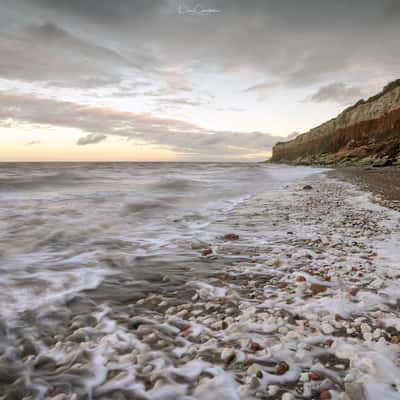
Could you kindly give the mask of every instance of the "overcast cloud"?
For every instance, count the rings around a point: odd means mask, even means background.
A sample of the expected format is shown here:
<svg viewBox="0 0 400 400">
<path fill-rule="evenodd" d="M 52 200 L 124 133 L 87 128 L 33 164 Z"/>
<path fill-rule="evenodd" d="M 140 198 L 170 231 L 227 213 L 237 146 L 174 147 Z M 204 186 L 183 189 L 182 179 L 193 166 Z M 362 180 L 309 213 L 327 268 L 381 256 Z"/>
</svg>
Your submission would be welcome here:
<svg viewBox="0 0 400 400">
<path fill-rule="evenodd" d="M 244 133 L 206 130 L 184 121 L 156 117 L 149 114 L 137 114 L 129 112 L 123 112 L 108 108 L 95 107 L 51 99 L 24 95 L 17 95 L 10 93 L 0 93 L 0 119 L 11 121 L 15 123 L 28 123 L 38 125 L 73 128 L 82 131 L 82 137 L 78 140 L 77 145 L 95 145 L 105 140 L 109 135 L 123 138 L 134 143 L 143 143 L 155 144 L 175 151 L 185 157 L 185 155 L 198 159 L 233 159 L 268 152 L 276 142 L 284 138 L 258 132 Z"/>
<path fill-rule="evenodd" d="M 310 96 L 308 100 L 316 102 L 324 102 L 331 101 L 340 103 L 344 105 L 351 104 L 362 98 L 363 94 L 362 90 L 358 87 L 350 86 L 340 82 L 337 82 L 320 87 L 318 91 L 311 96 Z"/>
<path fill-rule="evenodd" d="M 78 110 L 84 123 L 92 123 L 93 109 L 79 108 L 80 98 L 91 89 L 116 98 L 147 96 L 152 102 L 174 110 L 178 107 L 197 108 L 204 114 L 206 106 L 212 106 L 195 87 L 203 85 L 200 76 L 211 73 L 223 80 L 245 72 L 255 80 L 247 82 L 237 94 L 258 96 L 276 90 L 288 90 L 288 100 L 292 90 L 308 90 L 307 100 L 317 103 L 330 102 L 342 105 L 374 92 L 389 80 L 397 77 L 400 65 L 399 27 L 400 23 L 400 8 L 398 0 L 301 0 L 220 0 L 184 1 L 185 10 L 218 10 L 215 14 L 179 13 L 179 0 L 0 0 L 0 79 L 15 83 L 19 93 L 24 91 L 24 84 L 37 85 L 36 93 L 27 93 L 17 117 L 41 120 L 58 125 L 76 123 L 74 119 L 51 114 L 47 109 L 36 108 L 37 115 L 32 115 L 33 104 L 44 103 L 36 97 L 42 88 L 53 89 L 57 98 L 57 88 L 76 90 L 76 100 L 69 98 L 68 107 L 60 100 L 56 107 Z M 146 122 L 146 127 L 138 133 L 145 140 L 165 146 L 178 147 L 198 154 L 210 150 L 203 136 L 206 132 L 178 122 L 180 133 L 188 129 L 192 145 L 179 143 L 170 130 L 165 136 L 159 127 Z M 86 140 L 100 142 L 108 134 L 133 137 L 136 133 L 128 120 L 144 121 L 134 113 L 120 122 L 110 110 L 107 114 L 101 111 L 102 126 L 78 126 L 92 135 Z M 264 136 L 261 141 L 255 137 L 256 144 L 244 146 L 246 151 L 264 144 Z M 212 81 L 206 87 L 223 92 L 226 84 L 221 82 L 221 90 Z M 239 147 L 251 137 L 244 135 Z M 2 109 L 3 118 L 11 117 Z M 233 142 L 232 152 L 239 153 Z"/>
<path fill-rule="evenodd" d="M 201 4 L 206 8 L 216 8 L 222 12 L 212 16 L 202 17 L 178 15 L 179 0 L 118 0 L 114 1 L 88 0 L 0 0 L 7 12 L 0 13 L 4 23 L 0 50 L 3 56 L 0 73 L 5 76 L 31 80 L 76 81 L 77 76 L 82 79 L 99 77 L 99 81 L 118 83 L 122 72 L 140 70 L 161 71 L 179 65 L 188 66 L 193 63 L 210 64 L 225 71 L 247 68 L 270 74 L 286 85 L 302 85 L 315 81 L 332 72 L 354 67 L 355 63 L 369 65 L 384 64 L 389 70 L 398 68 L 400 52 L 398 41 L 399 6 L 397 0 L 339 0 L 335 1 L 315 0 L 294 1 L 290 0 L 204 0 Z M 189 8 L 195 2 L 185 1 Z"/>
</svg>

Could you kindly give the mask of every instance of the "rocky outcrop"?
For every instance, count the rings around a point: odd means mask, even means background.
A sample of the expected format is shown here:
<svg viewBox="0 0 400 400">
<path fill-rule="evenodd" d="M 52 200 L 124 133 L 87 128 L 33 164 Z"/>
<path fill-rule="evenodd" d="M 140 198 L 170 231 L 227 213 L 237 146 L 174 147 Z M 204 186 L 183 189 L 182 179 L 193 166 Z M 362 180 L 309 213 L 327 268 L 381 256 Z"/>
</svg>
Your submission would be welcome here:
<svg viewBox="0 0 400 400">
<path fill-rule="evenodd" d="M 297 164 L 323 164 L 327 165 L 346 164 L 368 164 L 381 165 L 400 164 L 400 79 L 387 85 L 382 92 L 366 101 L 362 100 L 344 111 L 337 117 L 301 135 L 290 141 L 277 143 L 273 149 L 272 162 L 281 162 Z"/>
</svg>

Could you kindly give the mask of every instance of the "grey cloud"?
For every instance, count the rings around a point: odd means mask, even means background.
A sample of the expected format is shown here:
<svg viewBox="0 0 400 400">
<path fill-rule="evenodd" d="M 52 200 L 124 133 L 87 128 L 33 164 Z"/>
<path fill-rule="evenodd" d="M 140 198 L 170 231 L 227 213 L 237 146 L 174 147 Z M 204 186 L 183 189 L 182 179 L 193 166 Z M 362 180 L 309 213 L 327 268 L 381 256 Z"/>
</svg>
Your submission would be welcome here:
<svg viewBox="0 0 400 400">
<path fill-rule="evenodd" d="M 93 144 L 97 144 L 106 140 L 107 138 L 108 137 L 104 134 L 99 134 L 93 133 L 79 139 L 77 143 L 77 145 L 83 146 Z"/>
<path fill-rule="evenodd" d="M 23 25 L 15 21 L 11 28 L 0 30 L 0 78 L 40 84 L 49 87 L 71 88 L 77 90 L 81 90 L 87 95 L 89 89 L 101 89 L 102 93 L 114 97 L 124 97 L 141 95 L 144 87 L 152 87 L 154 83 L 163 88 L 164 93 L 170 95 L 177 95 L 181 93 L 189 93 L 191 88 L 182 70 L 176 66 L 161 61 L 158 54 L 151 50 L 145 50 L 146 43 L 135 43 L 133 40 L 131 46 L 126 46 L 126 37 L 123 41 L 124 46 L 119 46 L 117 38 L 112 35 L 106 39 L 102 39 L 102 34 L 86 35 L 81 29 L 71 25 L 68 20 L 58 18 L 58 22 L 41 22 L 32 17 L 33 21 L 24 21 Z M 93 92 L 94 96 L 100 95 Z"/>
<path fill-rule="evenodd" d="M 237 159 L 250 154 L 257 154 L 270 151 L 273 145 L 282 138 L 259 132 L 244 133 L 221 131 L 210 131 L 187 122 L 174 119 L 156 117 L 149 114 L 141 114 L 119 111 L 108 108 L 94 107 L 46 98 L 0 92 L 0 120 L 11 120 L 17 123 L 27 123 L 79 129 L 86 135 L 79 140 L 78 144 L 82 145 L 105 140 L 105 136 L 115 136 L 155 145 L 161 148 L 169 148 L 181 154 L 183 158 L 204 160 L 211 159 Z"/>
<path fill-rule="evenodd" d="M 119 83 L 121 79 L 121 73 L 117 73 L 115 66 L 130 68 L 136 68 L 116 52 L 81 39 L 51 22 L 37 25 L 30 25 L 12 32 L 0 35 L 0 51 L 2 55 L 0 63 L 0 77 L 28 81 L 37 81 L 48 82 L 69 87 L 84 87 L 108 85 Z"/>
<path fill-rule="evenodd" d="M 331 101 L 346 105 L 353 103 L 358 100 L 363 96 L 363 92 L 360 88 L 351 86 L 341 82 L 331 83 L 331 84 L 320 87 L 317 92 L 312 95 L 308 98 L 309 101 L 318 102 L 327 102 Z"/>
<path fill-rule="evenodd" d="M 118 20 L 129 18 L 134 14 L 138 17 L 142 18 L 150 13 L 154 8 L 158 8 L 163 1 L 153 0 L 115 0 L 111 1 L 107 0 L 59 0 L 55 1 L 49 0 L 28 0 L 24 2 L 42 6 L 47 9 L 52 9 L 61 13 L 67 13 L 74 16 L 103 21 Z"/>
<path fill-rule="evenodd" d="M 279 83 L 278 82 L 270 81 L 266 81 L 268 82 L 263 82 L 252 86 L 246 89 L 245 92 L 257 92 L 262 94 L 263 93 L 267 92 L 272 89 L 279 85 Z"/>
<path fill-rule="evenodd" d="M 18 10 L 24 7 L 24 19 L 28 14 L 33 23 L 42 20 L 44 15 L 58 25 L 65 26 L 78 37 L 97 43 L 99 47 L 107 48 L 117 43 L 120 51 L 130 60 L 149 69 L 165 71 L 178 65 L 190 66 L 194 63 L 204 67 L 210 66 L 226 73 L 233 73 L 240 69 L 251 69 L 286 85 L 299 86 L 327 80 L 333 74 L 349 70 L 358 66 L 376 65 L 381 66 L 380 73 L 385 70 L 396 71 L 400 64 L 400 49 L 397 45 L 400 16 L 398 2 L 394 0 L 339 0 L 335 1 L 305 0 L 299 2 L 292 0 L 202 0 L 201 5 L 205 8 L 214 8 L 221 11 L 218 15 L 199 18 L 177 15 L 178 2 L 170 0 L 118 0 L 114 1 L 76 0 L 3 0 L 6 6 L 16 10 L 15 16 L 23 15 Z M 97 63 L 106 76 L 122 61 L 104 65 L 101 61 L 110 57 L 105 53 L 96 55 Z M 86 65 L 70 65 L 75 74 L 81 67 L 85 76 Z M 32 72 L 25 71 L 33 80 L 38 73 L 34 67 Z M 28 51 L 25 61 L 36 58 Z M 21 47 L 28 48 L 31 43 L 28 39 Z M 155 56 L 156 67 L 147 57 Z M 59 56 L 63 54 L 61 45 Z M 16 20 L 14 25 L 22 21 Z"/>
</svg>

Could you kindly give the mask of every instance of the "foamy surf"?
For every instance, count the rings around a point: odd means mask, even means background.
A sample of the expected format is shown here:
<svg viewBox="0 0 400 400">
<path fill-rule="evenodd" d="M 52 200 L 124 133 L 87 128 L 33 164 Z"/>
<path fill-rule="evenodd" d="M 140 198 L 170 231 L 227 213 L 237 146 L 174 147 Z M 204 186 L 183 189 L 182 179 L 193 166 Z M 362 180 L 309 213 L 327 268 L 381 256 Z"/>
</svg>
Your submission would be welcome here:
<svg viewBox="0 0 400 400">
<path fill-rule="evenodd" d="M 196 193 L 189 193 L 172 207 L 150 213 L 145 209 L 123 216 L 124 205 L 138 202 L 135 191 L 153 200 L 151 195 L 157 166 L 94 167 L 94 177 L 82 196 L 67 184 L 64 193 L 43 192 L 33 201 L 17 191 L 10 202 L 10 190 L 2 200 L 1 222 L 6 228 L 1 239 L 1 284 L 8 289 L 13 302 L 2 296 L 0 340 L 0 395 L 7 399 L 44 399 L 67 400 L 85 399 L 206 400 L 267 398 L 272 399 L 399 399 L 400 378 L 399 365 L 400 314 L 397 307 L 398 269 L 395 254 L 400 233 L 398 214 L 372 203 L 367 196 L 350 185 L 329 179 L 317 169 L 267 166 L 195 165 L 180 168 L 172 164 L 168 173 L 194 179 L 207 183 Z M 33 214 L 43 222 L 25 227 L 22 221 Z M 135 168 L 139 183 L 131 183 Z M 193 213 L 203 222 L 193 223 Z M 177 190 L 182 191 L 186 185 L 179 184 Z"/>
</svg>

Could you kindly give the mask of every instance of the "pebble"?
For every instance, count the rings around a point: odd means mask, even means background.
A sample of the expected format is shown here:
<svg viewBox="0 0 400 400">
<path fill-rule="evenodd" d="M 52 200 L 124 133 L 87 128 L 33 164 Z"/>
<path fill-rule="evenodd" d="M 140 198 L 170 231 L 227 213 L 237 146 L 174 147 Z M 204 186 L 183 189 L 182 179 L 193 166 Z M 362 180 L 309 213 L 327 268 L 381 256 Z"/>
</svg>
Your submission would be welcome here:
<svg viewBox="0 0 400 400">
<path fill-rule="evenodd" d="M 332 399 L 332 395 L 330 391 L 328 390 L 322 390 L 320 393 L 320 400 L 330 400 Z"/>
<path fill-rule="evenodd" d="M 230 364 L 235 358 L 236 357 L 236 353 L 234 350 L 227 348 L 222 351 L 221 356 L 222 361 L 226 364 Z"/>
<path fill-rule="evenodd" d="M 325 334 L 329 335 L 333 333 L 334 332 L 334 328 L 328 323 L 322 323 L 321 328 L 322 332 Z"/>
</svg>

